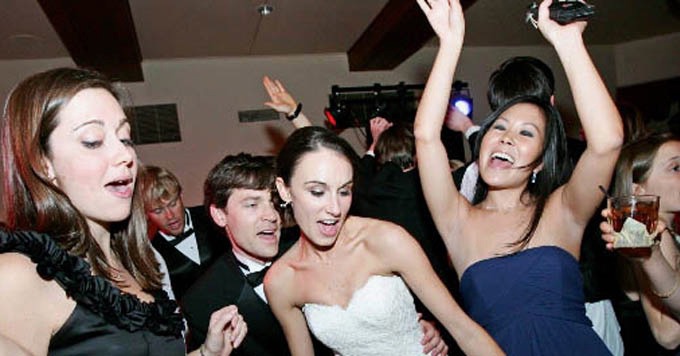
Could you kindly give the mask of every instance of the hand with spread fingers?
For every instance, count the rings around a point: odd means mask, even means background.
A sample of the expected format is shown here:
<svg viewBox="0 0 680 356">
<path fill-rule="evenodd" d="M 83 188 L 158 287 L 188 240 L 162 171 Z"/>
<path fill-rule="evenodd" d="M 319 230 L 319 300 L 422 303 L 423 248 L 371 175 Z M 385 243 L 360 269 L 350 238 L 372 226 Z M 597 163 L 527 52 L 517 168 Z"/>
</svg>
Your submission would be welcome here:
<svg viewBox="0 0 680 356">
<path fill-rule="evenodd" d="M 442 42 L 455 41 L 462 44 L 465 30 L 465 22 L 462 8 L 458 0 L 417 0 L 418 4 L 426 16 L 433 29 Z"/>
<path fill-rule="evenodd" d="M 294 111 L 298 103 L 286 89 L 279 80 L 273 80 L 267 76 L 264 76 L 263 83 L 265 89 L 270 97 L 270 101 L 264 103 L 264 104 L 280 113 L 288 114 Z"/>
<path fill-rule="evenodd" d="M 263 76 L 263 84 L 266 91 L 271 99 L 263 104 L 286 116 L 295 115 L 288 118 L 293 124 L 295 128 L 311 126 L 311 122 L 309 120 L 303 113 L 298 111 L 299 102 L 295 100 L 279 80 L 273 80 L 267 76 Z"/>
</svg>

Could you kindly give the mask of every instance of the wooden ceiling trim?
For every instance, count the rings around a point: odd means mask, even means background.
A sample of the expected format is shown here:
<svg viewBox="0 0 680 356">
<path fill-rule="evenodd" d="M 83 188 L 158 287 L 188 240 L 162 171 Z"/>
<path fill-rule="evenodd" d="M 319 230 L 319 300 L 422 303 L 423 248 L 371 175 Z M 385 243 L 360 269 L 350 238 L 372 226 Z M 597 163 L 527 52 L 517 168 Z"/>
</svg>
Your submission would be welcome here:
<svg viewBox="0 0 680 356">
<path fill-rule="evenodd" d="M 347 53 L 350 71 L 392 70 L 417 51 L 435 35 L 415 0 L 390 0 L 372 22 Z M 462 0 L 461 4 L 464 10 L 473 4 L 477 0 Z"/>
<path fill-rule="evenodd" d="M 97 70 L 116 80 L 131 82 L 144 80 L 141 64 L 142 57 L 128 0 L 37 0 L 74 61 L 78 66 Z"/>
</svg>

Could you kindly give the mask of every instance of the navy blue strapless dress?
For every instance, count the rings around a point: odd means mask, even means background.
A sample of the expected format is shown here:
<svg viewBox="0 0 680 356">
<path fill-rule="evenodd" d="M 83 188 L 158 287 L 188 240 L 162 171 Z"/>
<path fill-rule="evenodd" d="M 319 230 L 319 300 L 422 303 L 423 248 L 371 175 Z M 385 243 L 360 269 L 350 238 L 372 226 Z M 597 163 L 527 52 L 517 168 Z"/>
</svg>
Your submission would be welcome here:
<svg viewBox="0 0 680 356">
<path fill-rule="evenodd" d="M 529 249 L 510 255 L 492 258 L 476 262 L 465 271 L 461 279 L 460 290 L 466 312 L 478 323 L 485 328 L 508 355 L 610 355 L 609 351 L 591 327 L 591 322 L 585 315 L 583 283 L 578 264 L 573 256 L 561 248 L 554 246 L 542 246 Z"/>
</svg>

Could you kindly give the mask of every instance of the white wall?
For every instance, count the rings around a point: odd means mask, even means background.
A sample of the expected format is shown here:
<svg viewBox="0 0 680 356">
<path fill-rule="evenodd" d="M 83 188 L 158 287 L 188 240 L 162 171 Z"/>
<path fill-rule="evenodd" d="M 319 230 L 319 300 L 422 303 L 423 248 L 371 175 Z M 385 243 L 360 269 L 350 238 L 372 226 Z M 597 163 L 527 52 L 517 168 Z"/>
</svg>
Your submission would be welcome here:
<svg viewBox="0 0 680 356">
<path fill-rule="evenodd" d="M 680 32 L 626 43 L 615 46 L 614 50 L 616 61 L 616 66 L 617 86 L 621 87 L 669 78 L 680 77 Z"/>
<path fill-rule="evenodd" d="M 394 71 L 349 73 L 345 54 L 339 54 L 275 57 L 222 58 L 149 61 L 143 63 L 145 82 L 127 84 L 136 105 L 167 103 L 177 103 L 183 142 L 138 146 L 138 154 L 145 163 L 166 166 L 177 174 L 185 189 L 185 201 L 189 206 L 201 203 L 203 180 L 210 168 L 225 154 L 244 151 L 261 154 L 274 154 L 293 127 L 285 120 L 239 124 L 237 114 L 239 110 L 263 108 L 266 95 L 261 84 L 261 77 L 266 74 L 280 79 L 295 96 L 304 103 L 304 110 L 317 125 L 323 121 L 322 108 L 328 104 L 327 96 L 332 85 L 348 86 L 371 85 L 375 83 L 390 85 L 403 81 L 409 84 L 425 83 L 436 49 L 429 47 L 421 50 Z M 468 82 L 475 101 L 475 120 L 479 120 L 489 112 L 485 94 L 488 76 L 503 60 L 515 55 L 531 55 L 542 59 L 554 69 L 556 76 L 558 105 L 568 118 L 573 109 L 567 83 L 553 50 L 546 46 L 536 47 L 487 47 L 465 48 L 458 69 L 458 78 Z M 67 59 L 39 61 L 0 61 L 0 94 L 3 98 L 16 82 L 30 74 L 47 68 L 73 64 Z M 612 89 L 616 87 L 617 68 L 614 48 L 610 46 L 594 46 L 589 49 L 608 86 Z M 342 134 L 357 148 L 361 147 L 362 137 L 353 129 Z"/>
</svg>

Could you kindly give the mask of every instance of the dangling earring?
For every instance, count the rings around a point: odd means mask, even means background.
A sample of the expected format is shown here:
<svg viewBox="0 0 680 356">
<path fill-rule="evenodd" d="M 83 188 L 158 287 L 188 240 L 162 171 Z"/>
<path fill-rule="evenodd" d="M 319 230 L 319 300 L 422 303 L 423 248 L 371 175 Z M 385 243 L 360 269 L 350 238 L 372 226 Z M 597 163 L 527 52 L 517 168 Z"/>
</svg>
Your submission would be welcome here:
<svg viewBox="0 0 680 356">
<path fill-rule="evenodd" d="M 280 208 L 285 209 L 289 206 L 291 205 L 291 201 L 285 201 L 279 204 Z"/>
<path fill-rule="evenodd" d="M 530 182 L 531 184 L 535 184 L 536 183 L 537 173 L 538 172 L 534 171 L 533 170 Z"/>
</svg>

